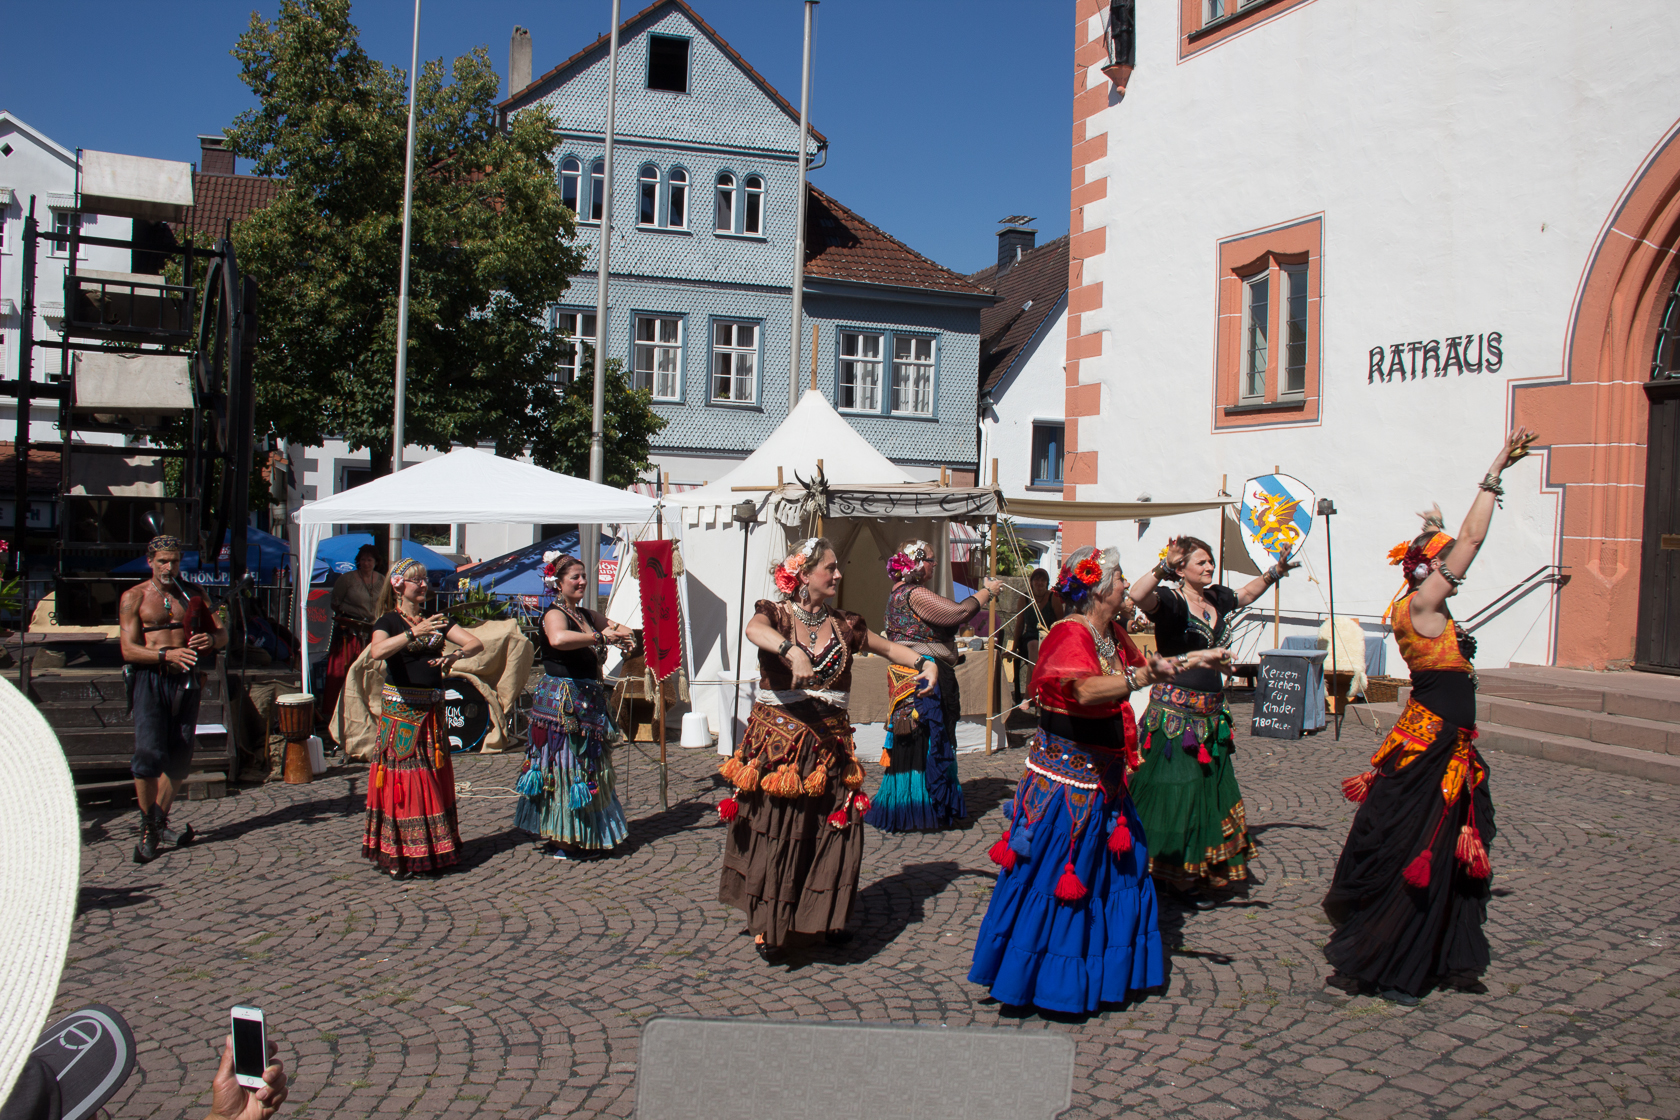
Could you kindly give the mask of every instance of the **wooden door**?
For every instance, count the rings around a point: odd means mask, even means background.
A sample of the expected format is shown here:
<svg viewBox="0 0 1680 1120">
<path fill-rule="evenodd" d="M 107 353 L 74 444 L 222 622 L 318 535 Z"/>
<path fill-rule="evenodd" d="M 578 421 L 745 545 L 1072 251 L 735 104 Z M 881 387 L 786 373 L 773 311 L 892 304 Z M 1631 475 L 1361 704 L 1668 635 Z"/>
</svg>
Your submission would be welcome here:
<svg viewBox="0 0 1680 1120">
<path fill-rule="evenodd" d="M 1650 381 L 1644 386 L 1650 403 L 1639 602 L 1634 667 L 1650 671 L 1680 674 L 1680 378 L 1672 376 Z"/>
</svg>

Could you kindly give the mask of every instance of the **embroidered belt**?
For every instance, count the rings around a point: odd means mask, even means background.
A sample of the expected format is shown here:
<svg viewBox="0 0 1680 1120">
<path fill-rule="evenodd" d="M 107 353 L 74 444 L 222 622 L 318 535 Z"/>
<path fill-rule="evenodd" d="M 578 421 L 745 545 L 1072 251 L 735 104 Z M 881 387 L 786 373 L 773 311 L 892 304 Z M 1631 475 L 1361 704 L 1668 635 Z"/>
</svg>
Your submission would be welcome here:
<svg viewBox="0 0 1680 1120">
<path fill-rule="evenodd" d="M 1444 719 L 1414 699 L 1410 700 L 1391 731 L 1371 758 L 1372 769 L 1380 769 L 1384 763 L 1393 759 L 1395 773 L 1412 763 L 1437 741 L 1445 727 Z M 1450 806 L 1462 793 L 1486 781 L 1486 767 L 1477 756 L 1473 743 L 1478 734 L 1474 728 L 1460 728 L 1452 755 L 1441 783 L 1442 796 Z"/>
<path fill-rule="evenodd" d="M 817 689 L 801 689 L 775 690 L 760 688 L 754 697 L 757 702 L 776 707 L 784 707 L 812 699 L 824 702 L 843 710 L 849 706 L 849 692 Z"/>
<path fill-rule="evenodd" d="M 400 703 L 417 708 L 431 708 L 443 702 L 444 692 L 440 689 L 406 687 L 384 684 L 382 691 L 383 701 Z"/>
<path fill-rule="evenodd" d="M 1148 748 L 1170 749 L 1170 745 L 1176 743 L 1205 763 L 1221 756 L 1229 736 L 1230 720 L 1223 692 L 1201 691 L 1168 684 L 1158 684 L 1152 689 L 1150 702 L 1141 721 L 1140 734 L 1146 738 Z M 1207 752 L 1207 758 L 1200 757 L 1203 750 Z"/>
<path fill-rule="evenodd" d="M 1206 691 L 1190 689 L 1180 686 L 1162 683 L 1155 686 L 1151 693 L 1151 699 L 1155 703 L 1179 709 L 1185 712 L 1200 715 L 1213 715 L 1225 707 L 1224 691 Z"/>
<path fill-rule="evenodd" d="M 1029 743 L 1027 769 L 1058 783 L 1080 789 L 1091 790 L 1120 784 L 1105 781 L 1114 771 L 1117 778 L 1124 773 L 1124 762 L 1121 754 L 1084 745 L 1040 729 Z"/>
</svg>

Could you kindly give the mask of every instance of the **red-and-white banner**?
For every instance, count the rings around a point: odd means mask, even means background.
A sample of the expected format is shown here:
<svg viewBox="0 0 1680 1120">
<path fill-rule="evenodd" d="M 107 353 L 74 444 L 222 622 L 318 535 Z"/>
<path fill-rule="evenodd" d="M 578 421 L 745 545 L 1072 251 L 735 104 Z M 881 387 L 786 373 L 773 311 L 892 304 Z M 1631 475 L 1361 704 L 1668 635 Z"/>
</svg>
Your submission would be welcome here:
<svg viewBox="0 0 1680 1120">
<path fill-rule="evenodd" d="M 680 614 L 677 583 L 674 570 L 674 542 L 669 540 L 635 542 L 637 570 L 640 591 L 646 662 L 656 679 L 663 681 L 679 668 L 682 660 Z"/>
</svg>

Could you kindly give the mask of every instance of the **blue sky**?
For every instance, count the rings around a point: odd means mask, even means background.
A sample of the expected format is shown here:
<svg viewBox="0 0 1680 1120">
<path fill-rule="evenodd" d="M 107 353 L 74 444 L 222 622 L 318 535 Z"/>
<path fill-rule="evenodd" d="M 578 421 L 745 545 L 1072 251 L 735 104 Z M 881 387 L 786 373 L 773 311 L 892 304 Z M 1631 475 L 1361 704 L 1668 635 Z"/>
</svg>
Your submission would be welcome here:
<svg viewBox="0 0 1680 1120">
<path fill-rule="evenodd" d="M 969 273 L 994 262 L 996 220 L 1010 213 L 1036 216 L 1040 243 L 1067 232 L 1071 119 L 1071 4 L 1046 0 L 826 0 L 817 9 L 811 120 L 832 142 L 828 164 L 812 181 L 907 244 L 948 267 Z M 196 162 L 198 133 L 218 132 L 252 101 L 229 52 L 254 6 L 234 0 L 84 0 L 69 23 L 55 4 L 8 4 L 5 35 L 11 46 L 0 69 L 0 105 L 64 145 Z M 421 58 L 454 57 L 482 44 L 505 79 L 508 39 L 515 23 L 533 32 L 533 73 L 542 74 L 608 29 L 611 0 L 423 0 Z M 697 11 L 791 102 L 798 103 L 803 4 L 796 0 L 692 0 Z M 352 10 L 367 50 L 382 61 L 407 67 L 413 6 L 398 0 L 360 0 Z M 623 0 L 625 17 L 645 6 L 646 0 Z M 254 8 L 271 19 L 279 4 L 266 0 Z"/>
</svg>

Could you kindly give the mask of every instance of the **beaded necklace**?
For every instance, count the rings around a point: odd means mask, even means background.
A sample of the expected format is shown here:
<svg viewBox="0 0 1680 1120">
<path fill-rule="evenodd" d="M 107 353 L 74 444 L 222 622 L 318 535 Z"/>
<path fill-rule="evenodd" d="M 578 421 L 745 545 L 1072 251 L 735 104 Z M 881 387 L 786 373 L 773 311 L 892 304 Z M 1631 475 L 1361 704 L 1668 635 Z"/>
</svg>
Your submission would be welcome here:
<svg viewBox="0 0 1680 1120">
<path fill-rule="evenodd" d="M 581 616 L 576 609 L 562 599 L 557 604 L 562 613 L 568 618 L 579 632 L 592 635 L 595 643 L 593 651 L 599 662 L 604 662 L 607 653 L 601 633 L 593 626 L 592 621 Z"/>
</svg>

